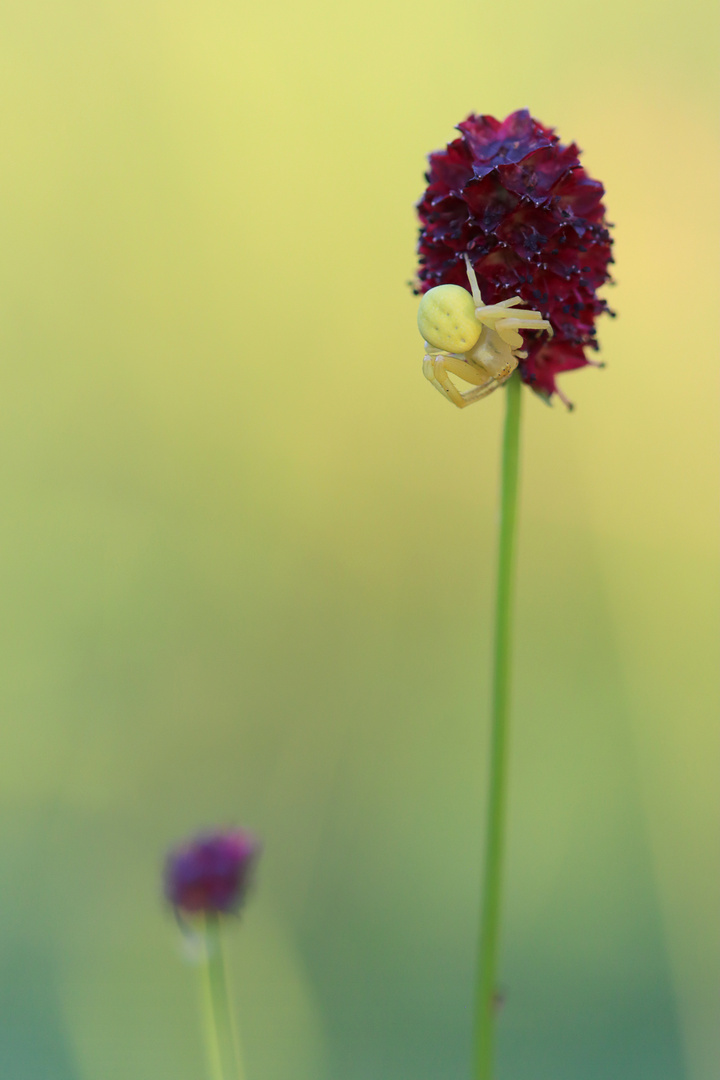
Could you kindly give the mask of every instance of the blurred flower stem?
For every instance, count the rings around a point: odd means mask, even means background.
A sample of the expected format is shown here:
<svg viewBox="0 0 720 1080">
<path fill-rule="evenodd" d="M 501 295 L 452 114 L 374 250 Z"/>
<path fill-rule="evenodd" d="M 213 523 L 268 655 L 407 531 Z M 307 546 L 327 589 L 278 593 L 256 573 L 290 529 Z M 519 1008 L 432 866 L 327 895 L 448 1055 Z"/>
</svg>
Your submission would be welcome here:
<svg viewBox="0 0 720 1080">
<path fill-rule="evenodd" d="M 229 990 L 222 945 L 220 915 L 216 912 L 206 912 L 204 916 L 204 955 L 202 963 L 203 1004 L 207 1049 L 211 1080 L 244 1080 L 237 1032 Z"/>
<path fill-rule="evenodd" d="M 476 1080 L 491 1080 L 493 1073 L 495 1026 L 498 998 L 497 978 L 507 787 L 508 734 L 511 658 L 512 604 L 517 513 L 522 382 L 517 372 L 506 384 L 506 410 L 502 454 L 497 585 L 495 614 L 489 779 L 479 946 L 476 1027 Z"/>
</svg>

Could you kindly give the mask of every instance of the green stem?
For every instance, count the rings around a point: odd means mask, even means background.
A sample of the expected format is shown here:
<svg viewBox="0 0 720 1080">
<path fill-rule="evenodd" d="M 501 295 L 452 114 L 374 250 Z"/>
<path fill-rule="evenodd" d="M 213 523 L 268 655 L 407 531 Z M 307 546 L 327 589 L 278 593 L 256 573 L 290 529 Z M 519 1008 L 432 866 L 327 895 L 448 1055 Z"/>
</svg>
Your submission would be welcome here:
<svg viewBox="0 0 720 1080">
<path fill-rule="evenodd" d="M 205 917 L 205 957 L 203 965 L 204 1010 L 206 1025 L 206 1037 L 211 1080 L 243 1080 L 243 1075 L 239 1043 L 230 994 L 222 946 L 220 919 L 217 914 L 208 912 Z"/>
<path fill-rule="evenodd" d="M 521 382 L 516 373 L 506 384 L 506 414 L 503 439 L 494 646 L 489 781 L 480 928 L 480 949 L 478 967 L 476 1031 L 476 1080 L 493 1080 L 495 1014 L 497 1010 L 497 978 L 507 778 L 509 699 L 511 675 L 511 617 L 518 489 Z"/>
</svg>

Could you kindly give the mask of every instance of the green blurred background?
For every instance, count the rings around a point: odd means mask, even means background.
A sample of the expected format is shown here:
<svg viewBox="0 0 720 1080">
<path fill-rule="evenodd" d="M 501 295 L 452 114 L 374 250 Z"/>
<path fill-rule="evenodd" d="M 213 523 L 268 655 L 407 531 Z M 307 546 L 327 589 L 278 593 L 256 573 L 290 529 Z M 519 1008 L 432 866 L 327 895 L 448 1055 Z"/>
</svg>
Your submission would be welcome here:
<svg viewBox="0 0 720 1080">
<path fill-rule="evenodd" d="M 250 1080 L 466 1080 L 468 1071 L 488 690 L 488 651 L 502 394 L 459 414 L 425 383 L 410 289 L 424 159 L 472 109 L 501 116 L 523 106 L 584 148 L 587 170 L 604 181 L 616 237 L 617 319 L 599 325 L 606 369 L 565 376 L 574 415 L 526 394 L 510 843 L 504 945 L 500 1080 L 711 1080 L 717 1069 L 713 998 L 717 985 L 715 738 L 717 617 L 716 413 L 716 15 L 710 2 L 453 4 L 414 0 L 246 4 L 221 0 L 6 0 L 1 13 L 1 426 L 0 1076 L 9 1080 L 199 1080 L 204 1068 L 193 971 L 158 892 L 163 850 L 185 834 L 215 823 L 251 825 L 266 842 L 256 893 L 229 945 Z"/>
</svg>

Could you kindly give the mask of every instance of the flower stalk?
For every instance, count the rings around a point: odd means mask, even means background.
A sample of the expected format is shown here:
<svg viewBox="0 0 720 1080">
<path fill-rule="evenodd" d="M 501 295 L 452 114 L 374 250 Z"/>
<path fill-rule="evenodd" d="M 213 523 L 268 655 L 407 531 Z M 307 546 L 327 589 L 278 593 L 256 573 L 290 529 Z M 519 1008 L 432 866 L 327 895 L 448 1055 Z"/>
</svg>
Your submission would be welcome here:
<svg viewBox="0 0 720 1080">
<path fill-rule="evenodd" d="M 205 1022 L 208 1061 L 211 1080 L 243 1080 L 243 1075 L 238 1036 L 230 994 L 222 946 L 220 916 L 214 912 L 207 912 L 204 917 L 204 954 L 202 965 L 203 1010 Z"/>
<path fill-rule="evenodd" d="M 476 1080 L 492 1080 L 498 991 L 497 980 L 507 792 L 511 663 L 512 599 L 513 595 L 519 472 L 521 403 L 522 386 L 519 374 L 515 373 L 507 383 L 501 474 L 499 537 L 495 615 L 488 798 L 481 905 L 476 1016 Z"/>
</svg>

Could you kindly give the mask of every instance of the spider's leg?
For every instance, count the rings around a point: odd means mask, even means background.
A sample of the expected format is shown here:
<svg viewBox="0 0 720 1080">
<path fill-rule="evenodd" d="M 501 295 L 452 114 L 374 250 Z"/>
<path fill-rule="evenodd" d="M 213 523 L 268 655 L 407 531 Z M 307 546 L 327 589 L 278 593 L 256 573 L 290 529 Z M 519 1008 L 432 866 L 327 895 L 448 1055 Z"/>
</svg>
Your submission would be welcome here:
<svg viewBox="0 0 720 1080">
<path fill-rule="evenodd" d="M 524 318 L 516 318 L 512 317 L 502 319 L 495 324 L 495 330 L 501 338 L 513 349 L 522 348 L 523 340 L 519 330 L 524 329 L 540 330 L 545 328 L 552 337 L 552 328 L 547 320 Z"/>
<path fill-rule="evenodd" d="M 426 355 L 423 361 L 423 374 L 439 392 L 459 408 L 463 408 L 465 403 L 460 392 L 450 380 L 445 372 L 443 363 L 440 358 Z"/>
<path fill-rule="evenodd" d="M 479 321 L 488 323 L 497 319 L 505 317 L 508 308 L 514 307 L 523 302 L 521 298 L 517 296 L 494 304 L 476 308 L 475 314 Z"/>
<path fill-rule="evenodd" d="M 448 372 L 475 386 L 481 386 L 492 377 L 482 366 L 464 359 L 451 355 L 443 357 L 443 368 Z"/>
<path fill-rule="evenodd" d="M 463 396 L 465 403 L 470 404 L 487 396 L 502 386 L 510 377 L 515 369 L 514 367 L 501 374 L 492 377 L 485 383 L 475 389 L 465 392 Z"/>
<path fill-rule="evenodd" d="M 474 269 L 467 254 L 463 255 L 466 266 L 466 269 L 471 288 L 472 295 L 476 308 L 482 306 L 482 298 Z"/>
<path fill-rule="evenodd" d="M 497 383 L 488 373 L 475 364 L 471 364 L 459 357 L 448 354 L 425 355 L 423 363 L 423 372 L 430 382 L 457 407 L 462 408 L 495 389 Z M 461 392 L 449 378 L 450 373 L 472 385 L 474 389 Z"/>
<path fill-rule="evenodd" d="M 542 319 L 539 313 L 529 312 L 517 312 L 501 319 L 496 325 L 503 327 L 507 325 L 511 327 L 537 330 L 544 329 L 552 334 L 552 325 L 546 320 Z"/>
<path fill-rule="evenodd" d="M 483 386 L 467 392 L 463 395 L 465 404 L 470 404 L 487 396 L 499 388 L 506 380 L 506 378 L 496 380 L 493 378 Z"/>
</svg>

